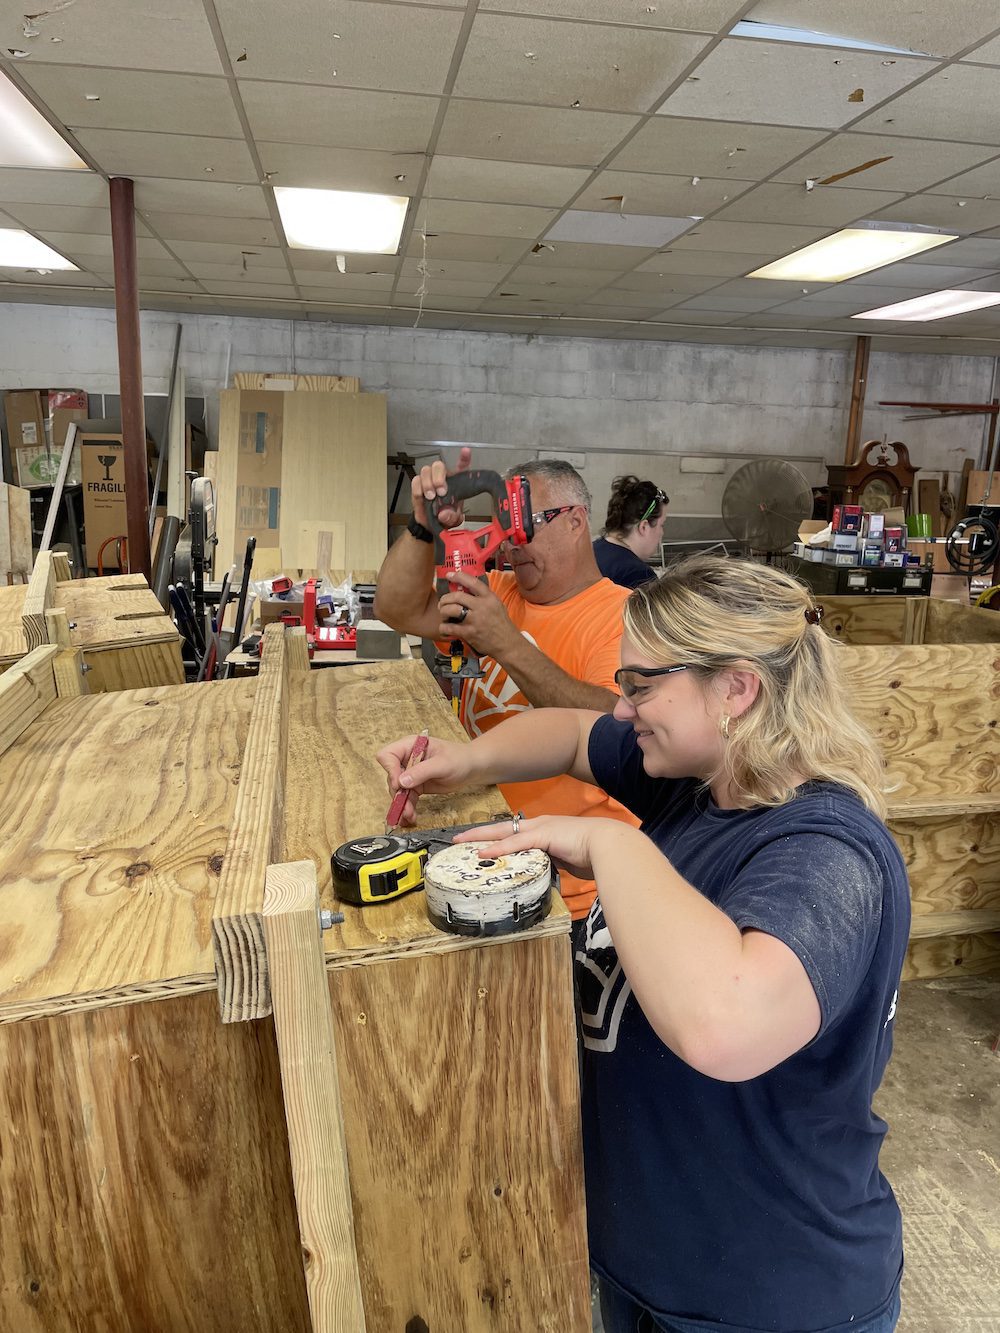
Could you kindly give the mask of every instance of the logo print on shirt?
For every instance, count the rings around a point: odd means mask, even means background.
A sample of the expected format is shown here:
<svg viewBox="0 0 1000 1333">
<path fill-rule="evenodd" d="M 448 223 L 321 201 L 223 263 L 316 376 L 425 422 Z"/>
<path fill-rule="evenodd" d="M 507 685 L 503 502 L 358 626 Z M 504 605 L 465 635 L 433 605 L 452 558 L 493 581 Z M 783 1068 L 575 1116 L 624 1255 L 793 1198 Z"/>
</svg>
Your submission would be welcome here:
<svg viewBox="0 0 1000 1333">
<path fill-rule="evenodd" d="M 883 1030 L 888 1027 L 888 1025 L 893 1019 L 897 1011 L 898 989 L 896 989 L 892 998 L 888 1015 L 883 1026 Z"/>
<path fill-rule="evenodd" d="M 463 701 L 462 720 L 470 736 L 474 738 L 483 734 L 483 723 L 488 723 L 487 730 L 499 720 L 517 712 L 526 711 L 531 707 L 516 682 L 512 680 L 503 667 L 489 656 L 484 655 L 480 660 L 484 675 L 470 682 Z M 531 635 L 522 630 L 522 636 L 537 649 L 537 643 Z"/>
<path fill-rule="evenodd" d="M 616 1049 L 622 1016 L 627 1002 L 632 993 L 631 985 L 623 971 L 598 899 L 587 920 L 584 946 L 575 956 L 581 1005 L 581 1014 L 584 1046 L 590 1051 L 609 1053 Z"/>
</svg>

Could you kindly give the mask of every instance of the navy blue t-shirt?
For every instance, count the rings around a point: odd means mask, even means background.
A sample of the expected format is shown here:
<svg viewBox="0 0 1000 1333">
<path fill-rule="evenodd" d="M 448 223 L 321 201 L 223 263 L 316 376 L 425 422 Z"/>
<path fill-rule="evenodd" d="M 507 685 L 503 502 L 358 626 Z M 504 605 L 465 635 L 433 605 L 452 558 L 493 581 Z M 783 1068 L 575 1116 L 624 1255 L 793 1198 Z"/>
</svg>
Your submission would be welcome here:
<svg viewBox="0 0 1000 1333">
<path fill-rule="evenodd" d="M 656 571 L 627 547 L 620 546 L 601 537 L 593 542 L 594 553 L 601 575 L 622 586 L 634 589 L 648 582 L 656 577 Z"/>
<path fill-rule="evenodd" d="M 900 973 L 909 932 L 909 891 L 901 855 L 886 828 L 847 788 L 810 782 L 785 806 L 725 811 L 695 779 L 671 780 L 646 776 L 632 726 L 605 715 L 592 728 L 588 758 L 598 784 L 642 819 L 642 828 L 682 876 L 744 929 L 759 929 L 785 942 L 803 962 L 822 1012 L 820 1032 L 809 1045 L 760 1077 L 732 1084 L 702 1075 L 675 1056 L 651 1030 L 619 962 L 597 898 L 587 923 L 585 945 L 576 955 L 585 1047 L 583 1111 L 591 1256 L 598 1273 L 657 1314 L 705 1322 L 710 1329 L 791 1333 L 846 1329 L 881 1310 L 893 1293 L 902 1265 L 901 1217 L 890 1187 L 877 1166 L 886 1125 L 870 1108 L 889 1056 Z"/>
</svg>

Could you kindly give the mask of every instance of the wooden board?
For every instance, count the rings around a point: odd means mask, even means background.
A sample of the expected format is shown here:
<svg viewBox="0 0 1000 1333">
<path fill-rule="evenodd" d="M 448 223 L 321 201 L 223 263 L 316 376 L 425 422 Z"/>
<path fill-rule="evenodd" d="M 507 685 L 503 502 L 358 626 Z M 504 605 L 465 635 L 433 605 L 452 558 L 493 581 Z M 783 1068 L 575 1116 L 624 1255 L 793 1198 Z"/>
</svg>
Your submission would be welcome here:
<svg viewBox="0 0 1000 1333">
<path fill-rule="evenodd" d="M 6 585 L 11 576 L 27 576 L 32 567 L 32 550 L 29 490 L 16 486 L 0 484 L 0 586 Z"/>
<path fill-rule="evenodd" d="M 912 797 L 929 803 L 935 796 L 1000 791 L 1000 652 L 990 645 L 903 645 L 889 650 L 877 647 L 845 647 L 841 655 L 842 669 L 850 682 L 850 696 L 855 712 L 876 734 L 887 760 L 887 777 L 890 799 L 897 801 Z"/>
<path fill-rule="evenodd" d="M 416 1328 L 466 1333 L 589 1333 L 591 1325 L 569 941 L 565 928 L 561 936 L 508 942 L 504 946 L 396 960 L 391 966 L 346 967 L 331 973 L 330 988 L 338 1046 L 356 1231 L 368 1333 L 397 1333 Z"/>
<path fill-rule="evenodd" d="M 56 583 L 52 553 L 45 551 L 40 553 L 32 571 L 26 591 L 22 611 L 22 625 L 28 650 L 41 646 L 47 642 L 45 613 L 55 606 L 55 593 Z"/>
<path fill-rule="evenodd" d="M 342 522 L 323 520 L 302 520 L 288 538 L 290 545 L 282 548 L 283 556 L 288 568 L 296 570 L 326 570 L 343 567 L 346 556 L 346 525 Z"/>
<path fill-rule="evenodd" d="M 902 974 L 903 980 L 933 977 L 995 973 L 1000 970 L 1000 932 L 978 934 L 966 934 L 914 940 L 909 946 Z"/>
<path fill-rule="evenodd" d="M 297 539 L 300 523 L 311 521 L 340 521 L 346 526 L 344 566 L 378 567 L 387 551 L 386 494 L 386 399 L 378 394 L 291 393 L 284 399 L 283 454 L 281 506 L 281 547 L 287 561 L 290 542 Z"/>
<path fill-rule="evenodd" d="M 93 696 L 53 703 L 0 760 L 0 1023 L 36 1015 L 215 988 L 211 935 L 212 902 L 231 825 L 255 682 L 228 682 Z"/>
<path fill-rule="evenodd" d="M 311 391 L 355 393 L 360 392 L 360 378 L 353 376 L 319 375 L 302 375 L 289 372 L 243 372 L 235 372 L 232 377 L 233 387 L 237 389 L 278 391 Z"/>
<path fill-rule="evenodd" d="M 168 1000 L 68 1014 L 0 1027 L 0 1110 L 6 1143 L 17 1147 L 2 1158 L 3 1208 L 0 1213 L 0 1327 L 12 1333 L 168 1333 L 312 1333 L 300 1257 L 272 1024 L 221 1027 L 213 993 Z"/>
<path fill-rule="evenodd" d="M 916 823 L 890 821 L 890 827 L 907 863 L 914 916 L 978 909 L 1000 908 L 1000 820 L 995 812 L 958 816 L 947 813 Z"/>
<path fill-rule="evenodd" d="M 1000 643 L 1000 612 L 968 606 L 962 606 L 953 602 L 932 598 L 928 600 L 928 616 L 924 642 L 930 644 L 945 644 Z"/>
<path fill-rule="evenodd" d="M 0 669 L 10 665 L 27 652 L 27 643 L 22 622 L 22 616 L 26 592 L 26 584 L 17 584 L 10 586 L 0 583 Z"/>
<path fill-rule="evenodd" d="M 820 624 L 828 634 L 844 643 L 853 645 L 900 644 L 903 640 L 907 601 L 917 600 L 896 596 L 831 596 L 818 599 L 824 607 L 824 618 Z"/>
<path fill-rule="evenodd" d="M 940 537 L 945 535 L 943 518 L 940 509 L 941 483 L 939 478 L 922 478 L 917 481 L 917 494 L 914 512 L 930 515 L 931 523 L 930 535 L 934 537 Z"/>
<path fill-rule="evenodd" d="M 57 684 L 54 668 L 60 650 L 52 646 L 44 645 L 21 659 L 0 679 L 0 755 L 7 753 L 26 729 L 50 707 L 57 697 Z"/>
<path fill-rule="evenodd" d="M 984 470 L 970 469 L 968 473 L 968 486 L 965 504 L 970 505 L 978 505 L 984 501 L 989 480 L 989 473 Z M 990 489 L 989 504 L 1000 504 L 1000 472 L 994 472 Z M 965 517 L 964 510 L 961 506 L 956 518 Z M 963 471 L 963 482 L 966 475 Z"/>
<path fill-rule="evenodd" d="M 255 535 L 259 549 L 279 545 L 279 528 L 284 394 L 234 390 L 220 393 L 219 444 L 215 473 L 218 484 L 216 569 L 220 575 L 237 560 L 241 569 L 248 535 Z"/>
</svg>

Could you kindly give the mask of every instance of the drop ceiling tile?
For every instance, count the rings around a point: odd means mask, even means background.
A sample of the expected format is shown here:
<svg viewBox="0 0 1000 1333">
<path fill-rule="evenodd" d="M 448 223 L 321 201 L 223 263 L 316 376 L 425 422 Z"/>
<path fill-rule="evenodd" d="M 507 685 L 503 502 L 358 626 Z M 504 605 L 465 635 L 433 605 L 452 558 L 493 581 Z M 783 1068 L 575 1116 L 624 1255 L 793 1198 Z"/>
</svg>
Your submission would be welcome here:
<svg viewBox="0 0 1000 1333">
<path fill-rule="evenodd" d="M 272 268 L 287 273 L 287 268 L 283 250 L 275 246 L 240 244 L 238 240 L 228 244 L 180 240 L 170 241 L 170 249 L 184 262 L 197 262 L 229 265 L 242 262 L 245 257 L 248 264 L 258 268 Z"/>
<path fill-rule="evenodd" d="M 206 245 L 220 244 L 229 247 L 278 247 L 277 232 L 268 220 L 254 218 L 232 218 L 209 216 L 200 217 L 188 214 L 151 212 L 144 215 L 151 230 L 173 247 L 183 244 Z"/>
<path fill-rule="evenodd" d="M 178 180 L 135 177 L 135 202 L 139 212 L 204 215 L 232 218 L 270 219 L 270 213 L 264 191 L 258 186 L 237 185 L 210 181 L 207 177 L 203 180 Z"/>
<path fill-rule="evenodd" d="M 903 94 L 888 107 L 877 110 L 853 127 L 864 132 L 882 133 L 888 117 L 892 121 L 889 133 L 941 140 L 959 140 L 974 143 L 1000 146 L 997 124 L 1000 113 L 1000 82 L 991 68 L 960 64 L 936 73 L 917 87 Z"/>
<path fill-rule="evenodd" d="M 587 170 L 470 158 L 435 155 L 431 165 L 426 188 L 427 198 L 475 200 L 485 202 L 529 204 L 539 206 L 561 207 L 569 201 L 585 183 L 589 175 Z"/>
<path fill-rule="evenodd" d="M 426 225 L 429 231 L 488 236 L 503 236 L 532 241 L 541 236 L 556 217 L 557 210 L 521 205 L 510 205 L 429 199 L 418 208 L 415 224 L 417 229 Z"/>
<path fill-rule="evenodd" d="M 737 15 L 744 5 L 736 0 L 658 0 L 657 4 L 639 4 L 634 0 L 481 0 L 480 9 L 484 11 L 502 10 L 513 13 L 539 15 L 652 28 L 679 29 L 715 33 Z"/>
<path fill-rule="evenodd" d="M 880 221 L 916 223 L 958 233 L 979 231 L 1000 226 L 1000 200 L 960 199 L 951 196 L 923 194 L 917 197 L 897 203 L 880 211 L 877 216 Z"/>
<path fill-rule="evenodd" d="M 507 313 L 522 313 L 533 316 L 544 315 L 556 315 L 562 312 L 563 304 L 554 302 L 547 302 L 541 298 L 522 298 L 518 297 L 509 299 L 495 298 L 483 302 L 480 309 L 484 312 Z"/>
<path fill-rule="evenodd" d="M 808 294 L 817 294 L 831 289 L 828 285 L 820 283 L 809 283 L 767 279 L 738 278 L 712 288 L 712 296 L 746 297 L 759 300 L 765 297 L 771 297 L 769 304 L 775 304 L 784 299 L 792 299 Z M 844 284 L 839 284 L 831 290 L 839 291 L 843 289 Z"/>
<path fill-rule="evenodd" d="M 826 317 L 845 318 L 852 314 L 875 308 L 870 300 L 865 299 L 860 292 L 854 294 L 850 301 L 837 301 L 823 297 L 807 298 L 774 306 L 768 313 L 776 316 L 789 315 L 820 319 Z"/>
<path fill-rule="evenodd" d="M 670 293 L 659 290 L 638 290 L 625 288 L 616 284 L 585 296 L 582 300 L 578 291 L 573 299 L 575 304 L 623 306 L 643 307 L 647 310 L 662 310 L 673 304 L 680 304 L 690 298 L 691 293 L 685 292 Z"/>
<path fill-rule="evenodd" d="M 312 303 L 336 303 L 356 305 L 371 304 L 380 308 L 388 308 L 389 292 L 356 285 L 352 282 L 348 287 L 316 287 L 299 284 L 303 298 Z"/>
<path fill-rule="evenodd" d="M 599 174 L 573 204 L 574 209 L 616 212 L 622 207 L 627 214 L 646 214 L 670 217 L 679 217 L 692 215 L 705 216 L 752 188 L 751 183 L 735 180 L 661 174 L 606 171 Z M 617 202 L 618 196 L 624 197 L 624 205 Z"/>
<path fill-rule="evenodd" d="M 292 15 L 279 19 L 270 0 L 216 0 L 216 6 L 235 73 L 239 79 L 273 79 L 287 82 L 441 94 L 464 17 L 460 11 L 346 0 L 299 0 Z M 245 50 L 246 60 L 238 60 Z"/>
<path fill-rule="evenodd" d="M 774 257 L 774 252 L 755 253 L 698 250 L 687 247 L 682 249 L 674 246 L 645 262 L 635 270 L 636 274 L 649 272 L 663 275 L 675 273 L 690 276 L 742 276 L 762 266 Z"/>
<path fill-rule="evenodd" d="M 205 179 L 227 182 L 249 183 L 257 181 L 257 174 L 247 146 L 243 140 L 116 130 L 81 130 L 77 138 L 109 175 L 137 176 L 143 174 L 164 178 L 180 178 L 200 182 Z"/>
<path fill-rule="evenodd" d="M 505 99 L 532 104 L 570 107 L 578 103 L 592 109 L 639 112 L 648 110 L 707 44 L 707 37 L 637 28 L 617 27 L 479 12 L 474 20 L 455 84 L 455 95 Z"/>
<path fill-rule="evenodd" d="M 77 132 L 82 129 L 109 129 L 203 135 L 208 129 L 214 136 L 243 139 L 242 128 L 225 79 L 202 76 L 129 70 L 26 63 L 20 72 L 60 121 Z"/>
<path fill-rule="evenodd" d="M 976 268 L 944 264 L 946 253 L 943 246 L 939 253 L 942 262 L 938 264 L 901 262 L 881 268 L 851 280 L 850 287 L 874 285 L 919 288 L 929 291 L 939 290 L 951 286 L 964 286 L 973 279 L 988 276 L 991 270 L 986 268 Z"/>
<path fill-rule="evenodd" d="M 9 168 L 0 168 L 0 199 L 6 204 L 16 202 L 102 208 L 107 209 L 109 205 L 108 183 L 100 176 L 90 171 L 61 171 Z"/>
<path fill-rule="evenodd" d="M 169 258 L 161 259 L 144 259 L 140 257 L 138 261 L 138 270 L 140 283 L 156 278 L 175 278 L 180 279 L 188 276 L 182 265 Z M 87 264 L 91 271 L 108 280 L 113 280 L 113 261 L 109 258 L 92 256 Z"/>
<path fill-rule="evenodd" d="M 790 27 L 809 27 L 832 36 L 848 37 L 853 40 L 899 47 L 942 57 L 954 55 L 966 47 L 992 33 L 1000 23 L 995 0 L 940 0 L 932 5 L 886 3 L 876 6 L 868 0 L 839 0 L 819 13 L 812 12 L 814 7 L 799 0 L 758 0 L 751 13 L 755 21 Z"/>
<path fill-rule="evenodd" d="M 202 283 L 211 294 L 237 296 L 272 297 L 277 299 L 295 298 L 297 294 L 291 283 L 263 283 L 258 281 L 206 279 Z"/>
<path fill-rule="evenodd" d="M 990 41 L 986 42 L 968 54 L 965 58 L 968 61 L 996 66 L 1000 66 L 1000 37 L 995 37 Z"/>
<path fill-rule="evenodd" d="M 412 196 L 416 190 L 424 160 L 421 155 L 261 142 L 258 151 L 264 168 L 273 186 L 344 190 Z"/>
<path fill-rule="evenodd" d="M 429 277 L 425 280 L 421 274 L 410 274 L 401 276 L 396 290 L 399 297 L 415 297 L 421 286 L 426 284 L 428 303 L 433 303 L 431 297 L 435 300 L 445 297 L 480 301 L 491 294 L 497 284 L 486 281 L 477 283 Z"/>
<path fill-rule="evenodd" d="M 526 300 L 537 299 L 554 304 L 577 305 L 589 300 L 589 292 L 594 289 L 577 286 L 562 286 L 554 284 L 515 283 L 506 278 L 498 287 L 495 295 L 499 298 L 510 296 L 517 296 Z M 619 295 L 618 301 L 630 299 Z"/>
<path fill-rule="evenodd" d="M 576 299 L 582 299 L 581 292 L 586 289 L 592 289 L 599 284 L 603 284 L 615 276 L 613 271 L 589 272 L 576 268 L 547 265 L 541 270 L 535 261 L 537 256 L 531 256 L 529 260 L 515 268 L 506 277 L 507 282 L 518 284 L 544 285 L 551 284 L 570 290 L 576 289 Z"/>
<path fill-rule="evenodd" d="M 644 266 L 614 279 L 615 290 L 655 293 L 664 296 L 674 293 L 691 295 L 712 289 L 720 284 L 724 279 L 719 275 L 694 274 L 671 272 L 651 272 Z"/>
<path fill-rule="evenodd" d="M 50 273 L 35 271 L 5 269 L 1 270 L 12 283 L 19 285 L 26 284 L 32 286 L 49 287 L 57 289 L 61 287 L 107 287 L 111 285 L 109 281 L 85 269 L 78 271 L 54 271 Z"/>
<path fill-rule="evenodd" d="M 974 169 L 956 175 L 938 184 L 930 193 L 954 196 L 968 199 L 978 197 L 1000 195 L 1000 159 L 996 158 Z M 942 148 L 952 149 L 959 146 L 952 144 L 941 145 Z M 987 149 L 983 147 L 977 151 L 994 153 L 994 148 Z"/>
<path fill-rule="evenodd" d="M 930 67 L 927 61 L 900 57 L 888 66 L 878 54 L 830 48 L 814 48 L 758 40 L 728 38 L 713 49 L 701 64 L 693 81 L 686 82 L 665 101 L 662 114 L 813 127 L 838 128 L 863 113 L 864 107 L 878 103 L 925 74 Z M 847 100 L 858 87 L 864 89 L 864 104 Z"/>
<path fill-rule="evenodd" d="M 525 258 L 526 266 L 536 265 L 540 271 L 549 266 L 579 268 L 582 274 L 594 270 L 623 271 L 655 253 L 651 248 L 647 251 L 637 247 L 577 242 L 558 242 L 552 242 L 553 249 L 548 248 L 548 241 L 538 253 Z"/>
<path fill-rule="evenodd" d="M 709 311 L 668 307 L 662 313 L 662 320 L 657 321 L 676 325 L 713 326 L 724 325 L 736 318 L 735 312 Z"/>
<path fill-rule="evenodd" d="M 167 275 L 147 275 L 140 270 L 139 279 L 140 290 L 145 293 L 151 291 L 161 291 L 181 293 L 188 292 L 197 294 L 202 291 L 201 284 L 194 278 L 175 277 Z"/>
<path fill-rule="evenodd" d="M 810 190 L 801 184 L 761 184 L 716 214 L 716 220 L 757 223 L 782 223 L 810 225 L 829 231 L 875 215 L 892 216 L 882 212 L 902 197 L 897 193 L 857 189 L 851 190 L 817 186 Z"/>
<path fill-rule="evenodd" d="M 110 207 L 96 207 L 90 208 L 41 204 L 24 204 L 12 202 L 3 204 L 5 211 L 21 225 L 32 230 L 47 230 L 55 232 L 73 232 L 110 235 Z M 145 228 L 140 221 L 137 225 L 137 234 L 146 235 Z"/>
<path fill-rule="evenodd" d="M 427 237 L 426 252 L 428 260 L 433 262 L 455 260 L 509 266 L 522 258 L 530 242 L 513 238 L 438 233 Z M 405 255 L 419 259 L 425 254 L 424 239 L 419 233 L 414 230 L 407 247 Z"/>
<path fill-rule="evenodd" d="M 93 257 L 102 257 L 111 260 L 113 255 L 111 234 L 63 232 L 46 231 L 38 233 L 46 243 L 76 262 L 86 262 Z M 157 240 L 142 236 L 136 236 L 136 252 L 139 259 L 169 259 L 168 253 Z"/>
<path fill-rule="evenodd" d="M 437 151 L 447 155 L 555 165 L 561 167 L 596 167 L 605 157 L 640 121 L 636 116 L 581 110 L 533 107 L 453 98 L 450 102 L 438 138 Z"/>
<path fill-rule="evenodd" d="M 887 160 L 835 183 L 837 188 L 910 192 L 925 189 L 948 176 L 983 161 L 990 153 L 990 149 L 967 144 L 897 137 L 872 133 L 846 133 L 837 135 L 793 164 L 779 171 L 777 180 L 801 183 L 809 177 L 820 181 L 884 156 Z"/>
<path fill-rule="evenodd" d="M 267 285 L 276 282 L 289 283 L 288 268 L 280 269 L 270 267 L 250 269 L 248 259 L 248 266 L 245 270 L 237 253 L 231 263 L 216 263 L 197 260 L 185 260 L 185 266 L 190 274 L 203 281 L 217 280 L 221 282 L 238 282 L 245 279 Z"/>
<path fill-rule="evenodd" d="M 610 165 L 613 170 L 661 173 L 688 176 L 699 175 L 706 179 L 730 178 L 734 180 L 759 181 L 824 138 L 820 131 L 725 121 L 709 121 L 662 115 L 648 121 L 613 159 Z"/>
<path fill-rule="evenodd" d="M 605 245 L 653 250 L 660 249 L 693 227 L 697 220 L 690 217 L 662 217 L 649 214 L 632 214 L 616 210 L 600 212 L 573 209 L 564 212 L 545 234 L 546 242 L 564 242 Z"/>
<path fill-rule="evenodd" d="M 783 298 L 780 294 L 763 294 L 758 298 L 737 296 L 729 294 L 719 294 L 716 290 L 706 294 L 689 298 L 674 309 L 685 312 L 694 311 L 723 312 L 728 311 L 735 315 L 762 311 L 779 304 Z"/>
<path fill-rule="evenodd" d="M 483 297 L 451 296 L 430 289 L 424 299 L 424 314 L 443 311 L 473 312 L 479 309 Z M 392 300 L 392 307 L 409 309 L 414 315 L 420 308 L 420 300 L 414 293 L 398 293 Z"/>
<path fill-rule="evenodd" d="M 239 86 L 254 137 L 263 141 L 396 152 L 412 154 L 425 152 L 439 107 L 439 98 L 347 88 L 333 88 L 244 80 Z"/>
<path fill-rule="evenodd" d="M 296 273 L 304 281 L 322 285 L 367 285 L 372 284 L 392 288 L 398 261 L 396 256 L 353 254 L 344 256 L 346 263 L 346 272 L 342 274 L 339 269 L 336 255 L 329 252 L 290 250 L 289 255 Z"/>
<path fill-rule="evenodd" d="M 494 285 L 503 280 L 509 269 L 509 264 L 432 259 L 428 263 L 428 273 L 431 278 L 439 277 L 461 281 L 489 282 Z M 400 274 L 408 276 L 417 275 L 419 259 L 415 258 L 404 259 L 400 267 Z"/>
<path fill-rule="evenodd" d="M 114 63 L 118 68 L 218 74 L 222 72 L 212 34 L 201 0 L 171 0 L 167 6 L 144 0 L 102 0 L 99 11 L 88 5 L 71 5 L 59 10 L 53 5 L 37 21 L 40 36 L 30 40 L 31 53 L 44 52 L 45 61 L 60 64 L 98 66 Z M 20 12 L 9 6 L 8 33 L 20 35 Z"/>
<path fill-rule="evenodd" d="M 750 252 L 784 256 L 835 230 L 828 226 L 805 226 L 723 221 L 703 222 L 672 244 L 671 248 L 675 253 L 683 250 L 733 251 L 745 254 Z"/>
</svg>

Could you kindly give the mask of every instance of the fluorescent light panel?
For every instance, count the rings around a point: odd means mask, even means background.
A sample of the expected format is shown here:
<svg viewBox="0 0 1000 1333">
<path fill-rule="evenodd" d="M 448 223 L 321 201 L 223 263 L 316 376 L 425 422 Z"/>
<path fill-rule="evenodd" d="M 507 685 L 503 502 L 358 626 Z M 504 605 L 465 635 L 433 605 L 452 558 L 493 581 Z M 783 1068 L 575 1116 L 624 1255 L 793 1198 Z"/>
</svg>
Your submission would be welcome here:
<svg viewBox="0 0 1000 1333">
<path fill-rule="evenodd" d="M 7 167 L 88 170 L 87 165 L 35 108 L 6 75 L 0 72 L 0 166 Z"/>
<path fill-rule="evenodd" d="M 750 19 L 743 19 L 733 26 L 728 35 L 797 44 L 819 45 L 878 53 L 890 53 L 902 55 L 923 55 L 928 53 L 846 37 Z"/>
<path fill-rule="evenodd" d="M 844 229 L 750 273 L 748 277 L 792 281 L 817 281 L 831 283 L 842 281 L 890 264 L 957 239 L 957 235 L 926 231 L 855 227 Z"/>
<path fill-rule="evenodd" d="M 0 268 L 66 270 L 78 271 L 79 267 L 25 231 L 14 229 L 0 229 Z"/>
<path fill-rule="evenodd" d="M 852 318 L 913 322 L 927 322 L 1000 304 L 1000 292 L 990 292 L 953 289 L 946 289 L 854 315 Z"/>
<path fill-rule="evenodd" d="M 330 190 L 276 187 L 274 193 L 288 243 L 291 248 L 348 253 L 393 254 L 397 252 L 409 201 L 408 197 Z"/>
</svg>

